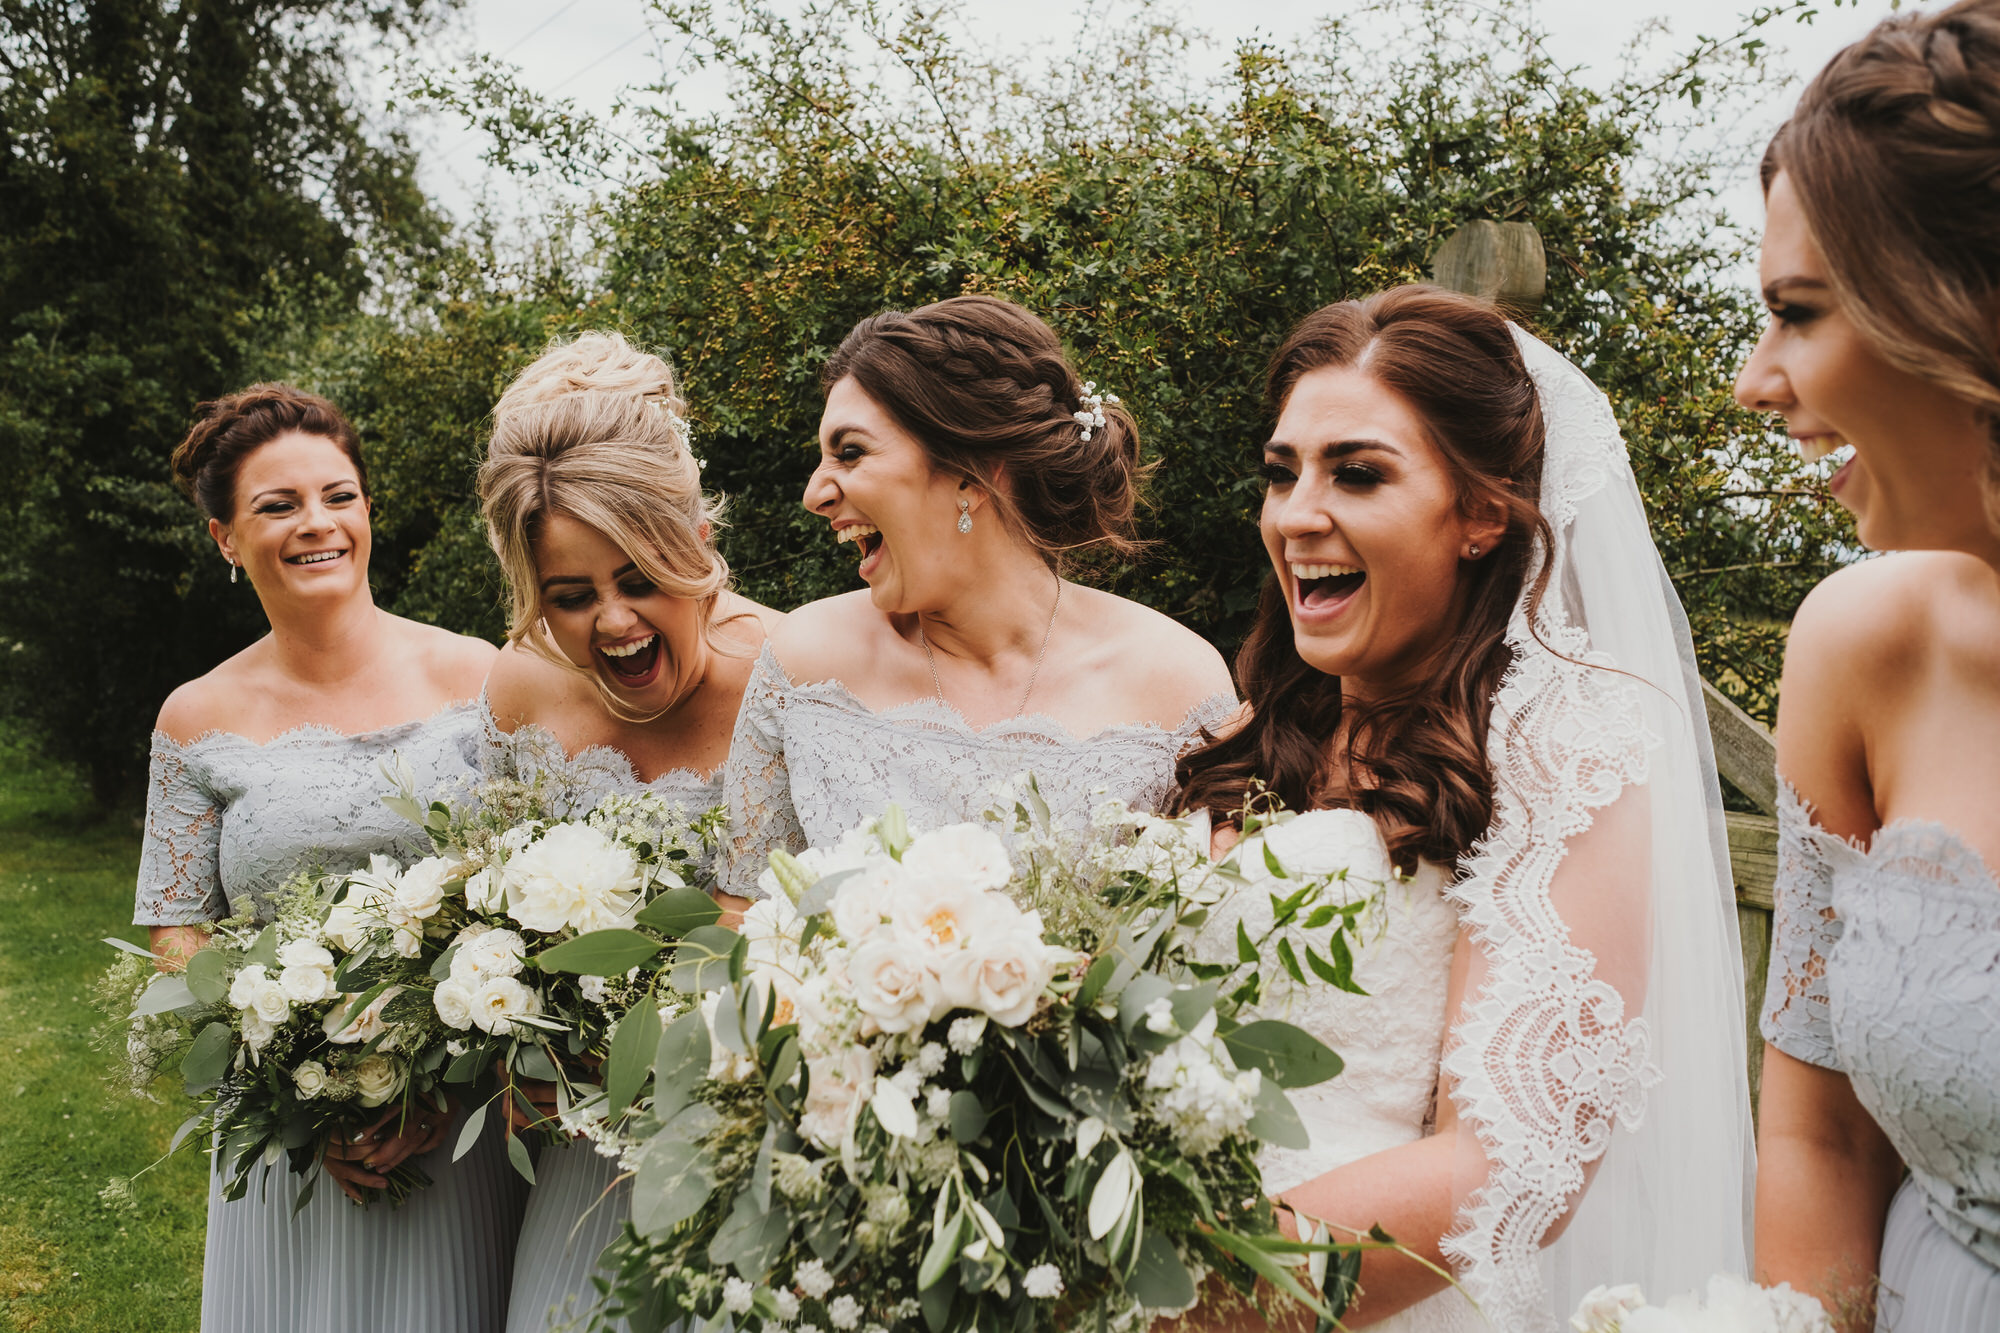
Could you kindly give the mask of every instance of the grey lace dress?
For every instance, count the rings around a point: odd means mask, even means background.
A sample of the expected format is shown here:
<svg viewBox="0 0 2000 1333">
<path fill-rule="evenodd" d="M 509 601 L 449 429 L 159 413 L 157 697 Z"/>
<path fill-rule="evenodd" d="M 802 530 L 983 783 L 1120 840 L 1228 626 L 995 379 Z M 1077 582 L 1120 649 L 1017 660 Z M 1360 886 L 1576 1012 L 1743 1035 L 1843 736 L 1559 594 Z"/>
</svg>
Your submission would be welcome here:
<svg viewBox="0 0 2000 1333">
<path fill-rule="evenodd" d="M 1175 791 L 1174 769 L 1179 756 L 1235 710 L 1235 698 L 1218 694 L 1196 707 L 1174 728 L 1142 724 L 1115 725 L 1081 738 L 1047 717 L 1023 716 L 976 729 L 945 704 L 926 698 L 876 713 L 837 680 L 794 685 L 767 644 L 760 655 L 747 687 L 722 782 L 731 824 L 721 886 L 745 898 L 764 896 L 757 883 L 772 850 L 797 851 L 808 845 L 826 844 L 894 801 L 920 826 L 976 819 L 991 803 L 997 785 L 1030 771 L 1057 819 L 1080 824 L 1105 797 L 1121 798 L 1134 809 L 1159 810 Z"/>
<path fill-rule="evenodd" d="M 203 1282 L 203 1333 L 497 1333 L 504 1325 L 515 1243 L 527 1191 L 494 1135 L 454 1164 L 449 1134 L 443 1147 L 414 1160 L 435 1182 L 399 1207 L 355 1207 L 325 1179 L 305 1209 L 291 1213 L 302 1182 L 282 1164 L 252 1181 L 244 1199 L 225 1201 L 219 1178 L 211 1177 Z M 355 736 L 308 725 L 261 744 L 218 731 L 184 745 L 156 732 L 135 918 L 139 925 L 182 925 L 265 911 L 270 894 L 301 870 L 343 871 L 382 851 L 408 860 L 430 850 L 422 835 L 383 806 L 381 762 L 394 754 L 409 764 L 425 795 L 460 787 L 477 775 L 480 711 L 468 701 L 425 719 Z"/>
<path fill-rule="evenodd" d="M 615 1162 L 602 1156 L 585 1140 L 541 1150 L 517 1246 L 507 1325 L 508 1333 L 538 1333 L 588 1328 L 600 1297 L 592 1281 L 601 1252 L 617 1237 L 630 1211 L 630 1188 Z M 720 803 L 720 778 L 680 769 L 643 783 L 622 751 L 594 745 L 569 756 L 550 732 L 530 724 L 504 734 L 484 708 L 485 766 L 487 773 L 527 778 L 538 773 L 550 782 L 553 802 L 568 817 L 584 816 L 608 795 L 652 792 L 678 803 L 692 816 Z M 613 1322 L 602 1327 L 623 1329 L 622 1323 Z"/>
<path fill-rule="evenodd" d="M 1881 1253 L 1877 1329 L 1882 1333 L 1960 1333 L 2000 1329 L 2000 884 L 1978 855 L 1950 830 L 1928 822 L 1898 821 L 1878 831 L 1866 851 L 1817 827 L 1799 797 L 1786 786 L 1782 797 L 1771 976 L 1761 1027 L 1767 1040 L 1793 1058 L 1847 1074 L 1860 1101 L 1888 1136 L 1911 1172 L 1890 1206 Z"/>
</svg>

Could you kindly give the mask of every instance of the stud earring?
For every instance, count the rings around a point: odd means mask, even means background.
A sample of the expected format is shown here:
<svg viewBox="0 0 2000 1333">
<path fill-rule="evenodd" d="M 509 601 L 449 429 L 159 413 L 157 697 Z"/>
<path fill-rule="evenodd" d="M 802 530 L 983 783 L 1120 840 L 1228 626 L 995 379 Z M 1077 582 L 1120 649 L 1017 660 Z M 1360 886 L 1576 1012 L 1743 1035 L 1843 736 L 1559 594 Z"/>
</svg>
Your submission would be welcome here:
<svg viewBox="0 0 2000 1333">
<path fill-rule="evenodd" d="M 969 534 L 972 530 L 973 525 L 969 510 L 969 502 L 968 498 L 960 497 L 959 502 L 960 514 L 957 520 L 957 530 L 962 534 Z"/>
<path fill-rule="evenodd" d="M 240 571 L 240 567 L 233 559 L 229 559 L 228 562 L 230 566 L 230 582 L 234 585 L 238 580 L 238 576 Z"/>
<path fill-rule="evenodd" d="M 1468 549 L 1468 558 L 1478 558 L 1481 549 L 1479 545 L 1475 543 L 1470 545 Z"/>
</svg>

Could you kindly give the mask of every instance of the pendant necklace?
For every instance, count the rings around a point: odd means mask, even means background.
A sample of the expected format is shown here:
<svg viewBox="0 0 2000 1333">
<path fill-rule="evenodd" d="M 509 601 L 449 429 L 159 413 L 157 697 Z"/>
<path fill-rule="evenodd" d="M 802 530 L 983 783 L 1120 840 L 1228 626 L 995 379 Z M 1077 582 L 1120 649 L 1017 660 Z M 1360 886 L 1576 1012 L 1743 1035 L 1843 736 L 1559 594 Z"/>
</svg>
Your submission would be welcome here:
<svg viewBox="0 0 2000 1333">
<path fill-rule="evenodd" d="M 1026 687 L 1014 712 L 1014 716 L 1024 715 L 1049 645 L 1060 604 L 1062 582 L 1058 576 L 1056 592 L 1045 634 Z M 925 653 L 937 701 L 947 708 L 952 708 L 943 692 L 933 653 L 925 635 L 922 618 L 920 613 L 916 621 L 919 643 Z"/>
</svg>

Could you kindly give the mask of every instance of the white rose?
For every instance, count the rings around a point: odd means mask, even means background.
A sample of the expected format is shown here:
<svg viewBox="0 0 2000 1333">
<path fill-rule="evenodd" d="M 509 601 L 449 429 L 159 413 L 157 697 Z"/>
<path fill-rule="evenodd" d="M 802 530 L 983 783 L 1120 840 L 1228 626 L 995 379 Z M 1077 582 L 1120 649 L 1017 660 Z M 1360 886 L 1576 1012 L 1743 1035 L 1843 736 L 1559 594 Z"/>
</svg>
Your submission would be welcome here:
<svg viewBox="0 0 2000 1333">
<path fill-rule="evenodd" d="M 641 868 L 633 852 L 587 824 L 559 823 L 507 863 L 506 872 L 510 916 L 525 927 L 550 933 L 571 929 L 581 932 L 625 926 L 640 907 Z"/>
<path fill-rule="evenodd" d="M 332 969 L 335 965 L 335 958 L 324 946 L 312 940 L 298 939 L 282 945 L 277 952 L 277 962 L 281 968 L 302 967 Z"/>
<path fill-rule="evenodd" d="M 330 998 L 337 993 L 331 968 L 305 965 L 286 966 L 278 978 L 278 983 L 288 998 L 295 1003 L 310 1004 Z"/>
<path fill-rule="evenodd" d="M 490 915 L 499 914 L 505 910 L 505 883 L 503 877 L 489 866 L 472 875 L 465 881 L 464 892 L 468 908 L 475 912 Z"/>
<path fill-rule="evenodd" d="M 319 1097 L 325 1090 L 327 1082 L 327 1073 L 324 1065 L 317 1061 L 305 1061 L 292 1071 L 291 1077 L 298 1094 L 302 1097 L 310 1099 Z"/>
<path fill-rule="evenodd" d="M 252 964 L 242 968 L 233 978 L 228 998 L 230 1004 L 241 1011 L 255 1008 L 255 995 L 269 978 L 268 970 L 262 964 Z"/>
<path fill-rule="evenodd" d="M 1065 955 L 1046 946 L 1039 936 L 1039 917 L 1026 913 L 1019 928 L 973 940 L 967 948 L 944 959 L 939 972 L 940 1014 L 959 1007 L 983 1013 L 1004 1027 L 1019 1027 L 1032 1015 L 1053 974 L 1056 961 Z"/>
<path fill-rule="evenodd" d="M 522 937 L 512 930 L 496 929 L 484 931 L 468 939 L 464 933 L 460 936 L 450 969 L 451 978 L 475 990 L 492 978 L 517 976 L 523 968 L 526 945 Z"/>
<path fill-rule="evenodd" d="M 992 830 L 978 824 L 960 823 L 937 828 L 916 838 L 904 852 L 901 865 L 913 877 L 936 882 L 961 884 L 973 890 L 1001 889 L 1014 874 L 1005 844 Z"/>
<path fill-rule="evenodd" d="M 1262 830 L 1259 836 L 1248 841 L 1238 863 L 1246 877 L 1254 882 L 1270 876 L 1262 851 L 1267 846 L 1291 879 L 1331 875 L 1345 869 L 1349 876 L 1360 880 L 1387 883 L 1392 877 L 1386 846 L 1374 821 L 1362 812 L 1348 809 L 1311 810 Z"/>
<path fill-rule="evenodd" d="M 514 977 L 497 977 L 485 982 L 476 993 L 472 1001 L 471 1017 L 474 1024 L 489 1034 L 511 1032 L 516 1025 L 514 1020 L 520 1017 L 538 1015 L 543 1011 L 537 994 Z"/>
<path fill-rule="evenodd" d="M 356 1065 L 354 1072 L 360 1104 L 365 1107 L 381 1106 L 396 1095 L 402 1086 L 402 1072 L 396 1063 L 378 1053 L 366 1056 Z"/>
<path fill-rule="evenodd" d="M 458 1030 L 465 1030 L 473 1025 L 475 994 L 471 988 L 456 979 L 449 979 L 439 984 L 434 994 L 434 1007 L 439 1019 L 448 1026 Z"/>
<path fill-rule="evenodd" d="M 444 857 L 432 856 L 419 861 L 404 871 L 398 882 L 395 903 L 402 913 L 415 920 L 425 920 L 438 910 L 460 868 L 457 863 Z"/>
<path fill-rule="evenodd" d="M 929 951 L 943 956 L 959 951 L 981 935 L 1009 930 L 1016 925 L 1021 914 L 1012 902 L 1000 895 L 952 882 L 911 882 L 895 894 L 890 904 L 891 921 L 900 933 Z"/>
<path fill-rule="evenodd" d="M 341 904 L 330 909 L 322 930 L 327 940 L 344 951 L 352 953 L 361 947 L 368 932 L 384 924 L 380 917 L 353 905 Z"/>
<path fill-rule="evenodd" d="M 276 1025 L 259 1017 L 254 1009 L 243 1011 L 240 1017 L 240 1026 L 246 1046 L 253 1056 L 261 1052 L 275 1036 Z"/>
<path fill-rule="evenodd" d="M 848 975 L 857 1007 L 887 1033 L 904 1033 L 920 1028 L 929 1020 L 938 992 L 937 978 L 925 964 L 925 959 L 892 933 L 884 932 L 871 937 L 856 950 L 848 964 Z"/>
<path fill-rule="evenodd" d="M 393 985 L 381 993 L 352 1022 L 348 1021 L 357 995 L 348 995 L 323 1018 L 323 1029 L 328 1040 L 339 1045 L 365 1044 L 385 1031 L 382 1013 L 387 1004 L 401 993 L 402 987 Z"/>
<path fill-rule="evenodd" d="M 869 938 L 883 923 L 893 902 L 906 882 L 906 874 L 898 863 L 885 856 L 872 856 L 835 889 L 830 911 L 835 928 L 841 937 L 851 943 L 859 943 Z"/>
<path fill-rule="evenodd" d="M 281 1024 L 291 1017 L 291 1000 L 284 987 L 278 980 L 267 977 L 257 983 L 252 992 L 252 1006 L 260 1018 L 272 1024 Z"/>
</svg>

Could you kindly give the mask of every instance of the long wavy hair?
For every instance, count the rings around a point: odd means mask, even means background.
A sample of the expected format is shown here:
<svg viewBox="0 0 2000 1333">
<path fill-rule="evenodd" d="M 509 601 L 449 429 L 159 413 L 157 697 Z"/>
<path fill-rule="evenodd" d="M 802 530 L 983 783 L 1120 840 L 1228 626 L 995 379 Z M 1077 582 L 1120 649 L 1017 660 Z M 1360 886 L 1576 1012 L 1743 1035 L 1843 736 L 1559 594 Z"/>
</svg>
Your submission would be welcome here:
<svg viewBox="0 0 2000 1333">
<path fill-rule="evenodd" d="M 1467 852 L 1492 823 L 1494 803 L 1486 740 L 1493 697 L 1512 658 L 1506 626 L 1539 552 L 1551 550 L 1553 537 L 1538 507 L 1545 436 L 1539 397 L 1507 322 L 1485 303 L 1437 288 L 1415 284 L 1321 308 L 1296 326 L 1269 364 L 1266 398 L 1274 420 L 1303 376 L 1324 368 L 1357 368 L 1402 398 L 1417 412 L 1452 473 L 1462 513 L 1505 515 L 1505 535 L 1485 558 L 1461 562 L 1456 625 L 1441 628 L 1441 654 L 1426 678 L 1405 690 L 1358 705 L 1343 701 L 1341 681 L 1310 666 L 1297 652 L 1286 596 L 1275 572 L 1265 583 L 1250 631 L 1233 665 L 1251 715 L 1241 727 L 1187 754 L 1178 766 L 1182 806 L 1230 819 L 1265 791 L 1296 811 L 1329 803 L 1337 740 L 1345 736 L 1346 802 L 1375 818 L 1397 866 L 1409 871 L 1420 858 L 1450 864 Z M 1543 572 L 1530 593 L 1538 602 L 1547 579 Z"/>
</svg>

